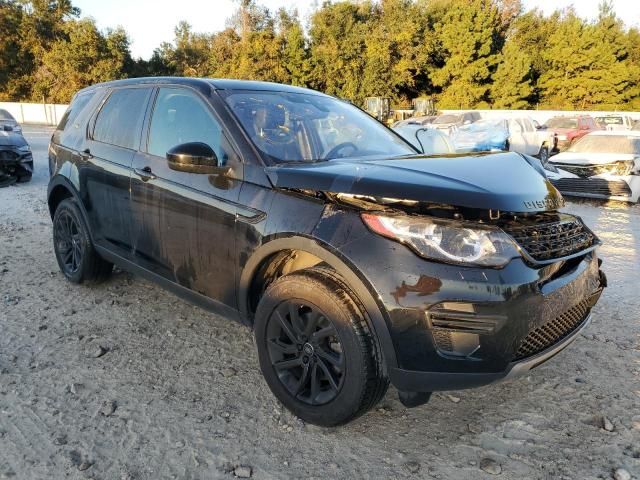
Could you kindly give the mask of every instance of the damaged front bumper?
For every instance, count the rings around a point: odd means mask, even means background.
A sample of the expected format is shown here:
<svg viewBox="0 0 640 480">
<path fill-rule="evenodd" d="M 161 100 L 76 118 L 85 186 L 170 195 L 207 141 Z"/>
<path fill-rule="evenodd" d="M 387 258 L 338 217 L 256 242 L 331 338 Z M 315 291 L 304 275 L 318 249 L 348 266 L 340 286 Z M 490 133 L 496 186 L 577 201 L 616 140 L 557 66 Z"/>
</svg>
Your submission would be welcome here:
<svg viewBox="0 0 640 480">
<path fill-rule="evenodd" d="M 502 269 L 460 266 L 420 259 L 406 247 L 385 239 L 367 235 L 348 243 L 341 248 L 341 253 L 350 259 L 371 283 L 387 317 L 387 323 L 396 356 L 396 364 L 387 366 L 391 383 L 402 392 L 429 392 L 477 387 L 520 375 L 548 360 L 570 344 L 589 323 L 591 311 L 607 283 L 594 248 L 572 257 L 541 265 L 533 265 L 524 258 L 514 259 Z"/>
<path fill-rule="evenodd" d="M 29 177 L 33 174 L 34 166 L 33 157 L 31 151 L 24 151 L 17 148 L 9 147 L 0 148 L 0 176 L 18 179 L 22 177 Z"/>
<path fill-rule="evenodd" d="M 563 195 L 568 196 L 614 200 L 628 202 L 636 202 L 640 201 L 640 175 L 636 174 L 622 175 L 617 175 L 606 173 L 588 176 L 581 176 L 563 169 L 563 165 L 555 165 L 559 172 L 546 172 L 550 181 Z"/>
</svg>

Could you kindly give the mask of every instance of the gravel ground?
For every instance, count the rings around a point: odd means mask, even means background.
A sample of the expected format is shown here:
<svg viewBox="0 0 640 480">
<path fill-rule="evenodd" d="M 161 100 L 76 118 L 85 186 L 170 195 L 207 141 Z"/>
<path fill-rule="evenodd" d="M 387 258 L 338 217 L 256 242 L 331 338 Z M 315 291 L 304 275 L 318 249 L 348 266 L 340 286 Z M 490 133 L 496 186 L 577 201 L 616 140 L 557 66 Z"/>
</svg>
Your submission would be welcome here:
<svg viewBox="0 0 640 480">
<path fill-rule="evenodd" d="M 83 478 L 118 479 L 301 478 L 342 478 L 543 479 L 640 478 L 640 299 L 640 207 L 598 202 L 569 203 L 566 210 L 583 216 L 606 243 L 601 249 L 610 286 L 595 309 L 594 321 L 583 336 L 553 360 L 520 379 L 475 390 L 434 394 L 430 403 L 417 409 L 404 409 L 392 388 L 376 410 L 343 428 L 324 429 L 304 424 L 279 406 L 260 375 L 250 329 L 192 307 L 153 284 L 120 272 L 106 284 L 95 288 L 72 286 L 58 271 L 51 245 L 51 224 L 46 205 L 46 148 L 50 131 L 33 127 L 25 129 L 36 155 L 37 173 L 30 184 L 0 189 L 0 478 L 33 479 Z"/>
</svg>

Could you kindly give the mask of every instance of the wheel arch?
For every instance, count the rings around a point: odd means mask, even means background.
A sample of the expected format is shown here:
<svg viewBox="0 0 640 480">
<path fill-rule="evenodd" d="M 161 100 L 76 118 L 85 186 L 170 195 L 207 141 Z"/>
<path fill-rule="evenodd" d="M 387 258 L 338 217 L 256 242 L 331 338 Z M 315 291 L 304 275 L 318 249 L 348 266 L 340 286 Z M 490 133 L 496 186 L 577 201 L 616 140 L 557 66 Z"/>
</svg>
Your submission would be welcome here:
<svg viewBox="0 0 640 480">
<path fill-rule="evenodd" d="M 89 225 L 87 212 L 86 212 L 84 204 L 81 200 L 79 192 L 73 184 L 67 177 L 61 175 L 57 175 L 50 180 L 48 188 L 47 201 L 50 215 L 52 220 L 59 204 L 65 199 L 72 198 L 76 201 L 86 225 Z M 89 234 L 93 241 L 93 233 L 89 228 Z"/>
<path fill-rule="evenodd" d="M 383 308 L 378 304 L 374 288 L 350 261 L 329 245 L 317 238 L 302 236 L 298 234 L 284 235 L 280 234 L 265 239 L 262 245 L 252 255 L 242 270 L 239 282 L 238 302 L 241 314 L 252 325 L 256 306 L 262 293 L 269 283 L 279 277 L 282 272 L 288 273 L 322 263 L 326 264 L 338 273 L 363 306 L 370 325 L 378 340 L 387 367 L 397 366 L 396 356 L 387 321 L 383 313 Z"/>
</svg>

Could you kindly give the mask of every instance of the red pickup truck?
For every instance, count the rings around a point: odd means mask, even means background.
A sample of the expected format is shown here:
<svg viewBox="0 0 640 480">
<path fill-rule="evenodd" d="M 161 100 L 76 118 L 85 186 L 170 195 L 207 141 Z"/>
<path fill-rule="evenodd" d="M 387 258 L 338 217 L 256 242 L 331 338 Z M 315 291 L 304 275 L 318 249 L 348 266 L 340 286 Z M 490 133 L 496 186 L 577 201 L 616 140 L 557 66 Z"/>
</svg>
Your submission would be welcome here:
<svg viewBox="0 0 640 480">
<path fill-rule="evenodd" d="M 602 130 L 590 115 L 577 115 L 575 116 L 557 116 L 552 118 L 546 122 L 546 127 L 549 131 L 553 132 L 557 140 L 556 145 L 556 150 L 561 151 L 565 150 L 576 140 L 593 131 Z"/>
</svg>

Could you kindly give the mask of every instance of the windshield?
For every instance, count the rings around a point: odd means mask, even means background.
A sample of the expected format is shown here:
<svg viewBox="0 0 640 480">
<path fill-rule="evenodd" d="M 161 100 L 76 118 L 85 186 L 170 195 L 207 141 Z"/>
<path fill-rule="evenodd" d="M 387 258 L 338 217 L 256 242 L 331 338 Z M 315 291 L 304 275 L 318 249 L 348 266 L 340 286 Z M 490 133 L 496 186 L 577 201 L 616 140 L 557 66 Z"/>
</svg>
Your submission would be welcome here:
<svg viewBox="0 0 640 480">
<path fill-rule="evenodd" d="M 257 148 L 273 162 L 310 162 L 348 157 L 395 156 L 413 155 L 417 153 L 411 146 L 363 111 L 345 102 L 326 96 L 313 94 L 259 91 L 232 91 L 226 95 L 226 101 Z"/>
<path fill-rule="evenodd" d="M 446 114 L 444 115 L 438 116 L 433 123 L 434 124 L 439 124 L 460 123 L 462 120 L 462 115 Z"/>
<path fill-rule="evenodd" d="M 0 109 L 0 120 L 9 120 L 14 121 L 14 119 L 11 114 L 7 111 L 3 109 Z"/>
<path fill-rule="evenodd" d="M 548 128 L 561 128 L 572 129 L 577 128 L 577 123 L 578 123 L 576 118 L 557 117 L 550 119 L 547 123 Z"/>
<path fill-rule="evenodd" d="M 623 118 L 618 116 L 610 116 L 608 117 L 599 117 L 597 118 L 598 122 L 599 122 L 606 125 L 623 125 Z"/>
<path fill-rule="evenodd" d="M 569 152 L 584 153 L 609 153 L 632 154 L 640 154 L 640 137 L 632 137 L 620 135 L 588 135 L 579 140 L 568 149 Z"/>
</svg>

